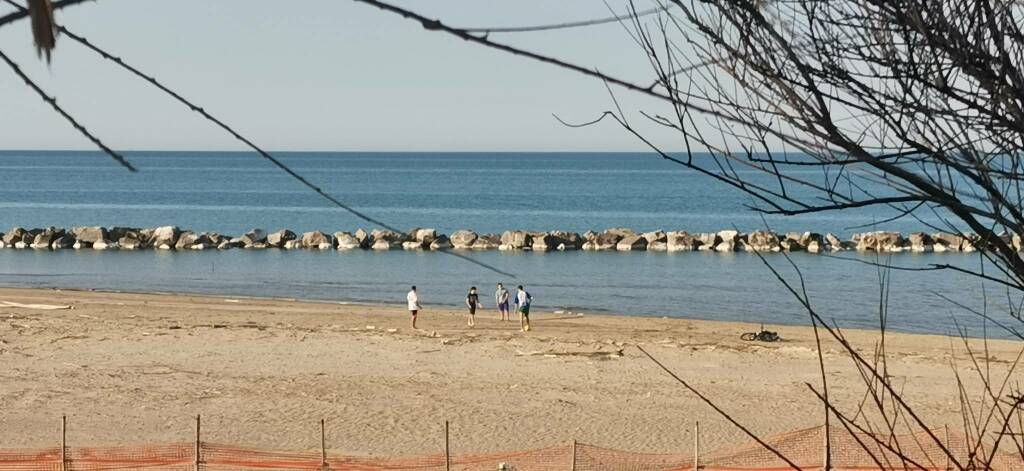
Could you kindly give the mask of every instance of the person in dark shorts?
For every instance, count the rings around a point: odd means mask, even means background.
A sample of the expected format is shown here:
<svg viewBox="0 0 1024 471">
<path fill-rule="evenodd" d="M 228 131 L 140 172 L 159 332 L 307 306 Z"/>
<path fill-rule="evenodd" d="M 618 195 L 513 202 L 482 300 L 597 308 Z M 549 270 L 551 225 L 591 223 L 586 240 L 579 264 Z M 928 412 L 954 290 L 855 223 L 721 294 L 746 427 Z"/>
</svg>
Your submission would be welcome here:
<svg viewBox="0 0 1024 471">
<path fill-rule="evenodd" d="M 466 304 L 469 310 L 468 319 L 468 327 L 475 327 L 475 313 L 478 307 L 482 307 L 479 298 L 476 287 L 472 286 L 466 298 Z"/>
<path fill-rule="evenodd" d="M 411 314 L 412 329 L 416 329 L 416 323 L 418 311 L 421 309 L 418 299 L 418 295 L 416 291 L 416 286 L 412 286 L 410 291 L 408 292 L 407 297 L 408 308 Z"/>
<path fill-rule="evenodd" d="M 522 285 L 519 285 L 518 288 L 515 302 L 520 316 L 521 329 L 525 332 L 530 330 L 529 314 L 530 306 L 532 302 L 532 296 L 524 289 Z"/>
<path fill-rule="evenodd" d="M 495 293 L 495 301 L 501 317 L 501 321 L 505 321 L 509 320 L 509 307 L 511 296 L 508 290 L 504 287 L 502 283 L 498 283 L 496 292 Z"/>
</svg>

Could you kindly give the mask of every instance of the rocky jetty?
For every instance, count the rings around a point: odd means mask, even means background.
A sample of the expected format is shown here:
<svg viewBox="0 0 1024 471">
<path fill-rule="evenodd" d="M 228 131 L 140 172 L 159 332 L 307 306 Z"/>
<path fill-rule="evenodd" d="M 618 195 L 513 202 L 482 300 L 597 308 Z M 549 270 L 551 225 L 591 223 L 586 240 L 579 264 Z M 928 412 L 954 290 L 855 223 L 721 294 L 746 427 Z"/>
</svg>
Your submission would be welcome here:
<svg viewBox="0 0 1024 471">
<path fill-rule="evenodd" d="M 317 230 L 299 234 L 285 228 L 270 233 L 257 227 L 235 237 L 212 232 L 196 232 L 171 226 L 153 228 L 95 227 L 66 228 L 13 228 L 0 234 L 0 248 L 38 250 L 218 250 L 241 249 L 317 250 L 432 251 L 448 250 L 471 251 L 487 250 L 544 252 L 553 251 L 622 251 L 679 252 L 698 251 L 721 252 L 803 252 L 815 253 L 845 251 L 889 253 L 972 252 L 983 242 L 973 234 L 934 233 L 914 232 L 906 235 L 890 231 L 877 231 L 854 234 L 845 240 L 832 233 L 801 232 L 779 233 L 761 230 L 744 233 L 735 230 L 701 233 L 682 231 L 655 231 L 639 233 L 626 227 L 581 233 L 557 230 L 546 232 L 511 230 L 498 234 L 482 234 L 466 229 L 444 235 L 431 228 L 416 228 L 404 233 L 387 230 L 325 232 Z M 1018 251 L 1024 251 L 1022 236 L 1006 234 L 999 237 Z"/>
</svg>

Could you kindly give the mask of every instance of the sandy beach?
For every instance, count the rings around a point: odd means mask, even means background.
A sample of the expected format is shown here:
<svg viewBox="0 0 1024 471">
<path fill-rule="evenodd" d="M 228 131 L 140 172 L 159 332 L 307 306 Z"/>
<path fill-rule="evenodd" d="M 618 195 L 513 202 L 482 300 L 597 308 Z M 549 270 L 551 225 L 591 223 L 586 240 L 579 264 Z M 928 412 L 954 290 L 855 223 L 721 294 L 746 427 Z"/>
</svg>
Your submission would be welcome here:
<svg viewBox="0 0 1024 471">
<path fill-rule="evenodd" d="M 576 440 L 605 447 L 648 452 L 685 452 L 692 449 L 693 422 L 701 421 L 701 439 L 706 449 L 746 441 L 740 432 L 656 366 L 635 347 L 640 345 L 760 435 L 820 425 L 823 413 L 805 383 L 821 384 L 813 331 L 805 327 L 773 327 L 785 341 L 770 344 L 740 341 L 739 334 L 759 326 L 705 321 L 535 312 L 533 331 L 523 334 L 514 322 L 499 323 L 495 310 L 483 309 L 473 330 L 466 327 L 463 312 L 425 306 L 418 331 L 411 330 L 404 306 L 348 305 L 285 300 L 30 289 L 0 289 L 0 301 L 73 306 L 68 310 L 39 310 L 0 306 L 0 448 L 47 447 L 58 445 L 61 413 L 68 416 L 68 442 L 77 445 L 137 444 L 192 440 L 195 414 L 202 416 L 204 440 L 271 449 L 318 449 L 320 418 L 327 419 L 327 448 L 345 453 L 382 456 L 434 453 L 443 447 L 443 421 L 450 421 L 453 450 L 478 451 L 525 449 Z M 959 338 L 889 333 L 890 375 L 903 387 L 916 411 L 934 425 L 957 427 L 962 421 L 951 362 L 955 359 L 963 375 L 976 375 Z M 850 410 L 863 398 L 864 388 L 854 365 L 835 342 L 823 344 L 832 396 Z M 1020 350 L 1020 342 L 988 341 L 988 355 L 993 376 L 1005 372 Z M 852 330 L 845 333 L 863 352 L 873 351 L 879 333 Z M 971 340 L 982 357 L 982 340 Z"/>
</svg>

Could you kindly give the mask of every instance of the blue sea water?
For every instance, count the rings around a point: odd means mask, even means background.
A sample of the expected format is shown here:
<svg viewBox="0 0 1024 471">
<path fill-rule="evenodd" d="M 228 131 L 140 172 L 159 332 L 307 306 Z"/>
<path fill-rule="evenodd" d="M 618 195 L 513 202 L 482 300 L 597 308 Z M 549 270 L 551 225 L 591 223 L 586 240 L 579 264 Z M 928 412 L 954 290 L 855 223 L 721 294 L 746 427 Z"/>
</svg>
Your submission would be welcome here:
<svg viewBox="0 0 1024 471">
<path fill-rule="evenodd" d="M 487 301 L 494 282 L 527 285 L 541 309 L 793 324 L 807 324 L 807 314 L 755 255 L 692 253 L 471 253 L 471 257 L 516 275 L 504 278 L 473 264 L 441 253 L 276 251 L 128 252 L 0 250 L 0 285 L 62 287 L 273 296 L 349 301 L 401 302 L 409 284 L 417 284 L 427 304 L 458 305 L 469 285 L 480 285 Z M 764 218 L 747 208 L 752 201 L 728 186 L 650 154 L 536 153 L 278 153 L 280 159 L 337 199 L 397 228 L 432 227 L 447 233 L 462 228 L 499 233 L 507 229 L 586 231 L 617 227 L 651 230 L 717 231 L 722 229 L 796 231 L 834 232 L 847 238 L 856 229 L 922 230 L 933 215 L 872 225 L 893 215 L 885 209 L 863 208 L 809 216 Z M 167 225 L 236 235 L 251 228 L 334 231 L 373 227 L 330 204 L 255 154 L 240 152 L 128 152 L 127 157 L 140 171 L 129 173 L 98 152 L 0 151 L 0 228 L 92 225 L 149 227 Z M 980 309 L 984 298 L 978 280 L 949 272 L 894 271 L 889 302 L 889 327 L 901 331 L 954 333 L 953 317 L 973 335 L 982 334 L 982 319 L 938 298 L 938 292 Z M 879 273 L 868 255 L 845 253 L 845 259 L 798 253 L 791 258 L 801 271 L 816 310 L 845 327 L 878 327 Z M 906 254 L 893 257 L 893 264 L 922 268 L 941 261 L 976 266 L 979 257 L 962 254 Z M 767 259 L 796 282 L 796 273 L 778 253 Z M 744 176 L 768 186 L 774 182 L 751 170 Z M 1004 336 L 989 324 L 989 336 Z M 994 317 L 1015 324 L 997 312 Z"/>
</svg>

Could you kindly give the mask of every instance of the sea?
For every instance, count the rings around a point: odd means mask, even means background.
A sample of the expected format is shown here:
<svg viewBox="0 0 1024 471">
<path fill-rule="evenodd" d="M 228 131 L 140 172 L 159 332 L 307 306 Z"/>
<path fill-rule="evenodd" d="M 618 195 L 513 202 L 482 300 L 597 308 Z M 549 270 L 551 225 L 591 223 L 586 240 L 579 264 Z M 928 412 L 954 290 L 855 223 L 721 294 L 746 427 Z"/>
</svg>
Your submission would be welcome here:
<svg viewBox="0 0 1024 471">
<path fill-rule="evenodd" d="M 496 283 L 525 286 L 535 299 L 534 310 L 540 313 L 616 314 L 809 326 L 809 312 L 779 278 L 807 295 L 812 307 L 824 320 L 844 328 L 878 328 L 883 317 L 887 329 L 907 332 L 1002 337 L 1021 324 L 1005 311 L 1006 289 L 948 270 L 923 270 L 942 263 L 977 268 L 982 260 L 977 254 L 897 254 L 887 257 L 847 252 L 830 255 L 800 253 L 755 255 L 747 253 L 548 252 L 469 252 L 466 256 L 507 273 L 502 275 L 458 257 L 436 252 L 263 250 L 191 251 L 0 250 L 0 286 L 92 289 L 149 292 L 183 292 L 232 296 L 263 296 L 357 303 L 402 303 L 410 285 L 416 284 L 428 316 L 430 306 L 461 306 L 468 287 L 477 285 L 487 308 Z M 618 227 L 646 230 L 718 231 L 723 229 L 832 232 L 844 238 L 869 230 L 928 231 L 926 224 L 939 224 L 938 215 L 925 213 L 895 220 L 892 208 L 862 208 L 789 217 L 767 217 L 749 208 L 757 202 L 732 187 L 649 153 L 373 152 L 277 152 L 279 160 L 342 203 L 400 230 L 426 226 L 448 234 L 459 229 L 498 233 L 509 229 L 587 231 Z M 253 152 L 125 152 L 138 171 L 129 172 L 98 151 L 0 151 L 0 233 L 11 227 L 166 226 L 236 235 L 252 229 L 332 232 L 376 227 L 325 200 Z M 779 182 L 752 169 L 730 169 L 751 182 L 772 186 Z M 826 181 L 819 168 L 800 167 L 787 174 Z M 896 267 L 880 270 L 878 261 Z M 800 188 L 786 188 L 798 197 Z"/>
</svg>

